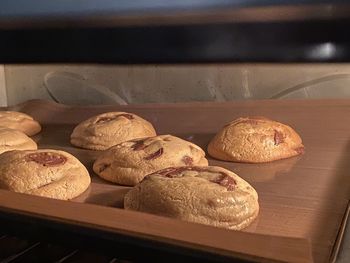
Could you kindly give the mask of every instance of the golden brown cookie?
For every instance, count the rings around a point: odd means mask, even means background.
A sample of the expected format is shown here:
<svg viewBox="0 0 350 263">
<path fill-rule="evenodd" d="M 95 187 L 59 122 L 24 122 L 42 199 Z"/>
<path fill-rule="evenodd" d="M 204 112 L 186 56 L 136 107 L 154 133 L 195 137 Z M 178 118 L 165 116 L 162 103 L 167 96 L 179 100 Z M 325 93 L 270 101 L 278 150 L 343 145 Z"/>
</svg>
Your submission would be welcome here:
<svg viewBox="0 0 350 263">
<path fill-rule="evenodd" d="M 232 172 L 220 167 L 211 166 L 203 167 L 195 166 L 193 167 L 174 167 L 165 169 L 154 173 L 145 177 L 143 181 L 127 193 L 124 199 L 124 208 L 127 209 L 150 213 L 198 223 L 237 230 L 247 227 L 257 216 L 259 211 L 258 196 L 254 188 L 241 178 Z"/>
<path fill-rule="evenodd" d="M 284 124 L 261 117 L 248 117 L 234 120 L 222 128 L 211 141 L 208 146 L 208 153 L 213 157 L 221 160 L 241 162 L 256 163 L 268 162 L 298 155 L 304 153 L 304 148 L 300 136 L 290 127 Z"/>
<path fill-rule="evenodd" d="M 20 112 L 8 111 L 0 111 L 0 126 L 18 130 L 24 132 L 27 136 L 32 136 L 40 132 L 41 128 L 40 124 L 36 121 L 30 116 L 26 114 Z"/>
<path fill-rule="evenodd" d="M 91 179 L 88 172 L 84 166 L 80 161 L 70 154 L 63 151 L 44 149 L 33 151 L 14 151 L 6 152 L 0 155 L 0 188 L 21 193 L 29 194 L 46 197 L 65 200 L 71 199 L 81 194 L 89 187 Z"/>
<path fill-rule="evenodd" d="M 151 123 L 132 113 L 118 112 L 108 112 L 95 116 L 84 121 L 77 126 L 75 128 L 71 136 L 71 143 L 76 146 L 83 148 L 95 150 L 104 150 L 122 142 L 134 139 L 147 137 L 157 135 Z"/>
<path fill-rule="evenodd" d="M 0 154 L 7 151 L 16 150 L 35 150 L 37 149 L 37 145 L 32 139 L 22 132 L 17 130 L 11 129 L 4 127 L 0 127 Z"/>
<path fill-rule="evenodd" d="M 106 180 L 123 185 L 134 185 L 138 183 L 148 174 L 170 166 L 184 166 L 182 165 L 193 166 L 198 165 L 203 166 L 207 166 L 208 162 L 205 156 L 205 152 L 199 147 L 192 143 L 171 135 L 159 135 L 161 136 L 151 137 L 135 140 L 128 141 L 115 146 L 102 153 L 93 165 L 93 169 L 98 175 Z"/>
</svg>

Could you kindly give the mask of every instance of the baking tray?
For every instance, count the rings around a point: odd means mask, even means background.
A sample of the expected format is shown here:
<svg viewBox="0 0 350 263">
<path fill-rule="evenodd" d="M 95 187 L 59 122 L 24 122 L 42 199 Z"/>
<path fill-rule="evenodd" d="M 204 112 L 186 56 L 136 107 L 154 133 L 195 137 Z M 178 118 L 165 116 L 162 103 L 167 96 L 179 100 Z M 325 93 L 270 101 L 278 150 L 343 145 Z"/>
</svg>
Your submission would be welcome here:
<svg viewBox="0 0 350 263">
<path fill-rule="evenodd" d="M 79 197 L 70 201 L 62 201 L 26 195 L 0 190 L 0 212 L 17 214 L 78 226 L 115 233 L 176 246 L 228 257 L 260 261 L 317 262 L 328 262 L 335 259 L 340 244 L 350 193 L 349 189 L 350 153 L 349 133 L 350 127 L 350 100 L 274 100 L 218 103 L 212 102 L 168 104 L 153 104 L 118 106 L 67 106 L 48 101 L 34 100 L 7 109 L 25 112 L 31 115 L 43 125 L 43 131 L 34 137 L 40 148 L 60 149 L 71 153 L 80 159 L 89 170 L 92 180 L 91 187 Z M 92 170 L 92 164 L 99 152 L 76 148 L 69 144 L 70 135 L 76 124 L 94 115 L 104 112 L 119 110 L 133 112 L 152 122 L 159 134 L 172 134 L 193 142 L 204 148 L 217 131 L 226 123 L 240 116 L 259 115 L 283 122 L 294 127 L 301 136 L 307 152 L 301 156 L 265 164 L 247 164 L 233 163 L 215 160 L 209 157 L 209 163 L 230 169 L 249 182 L 258 191 L 260 204 L 260 213 L 256 221 L 242 232 L 232 231 L 136 212 L 123 210 L 123 197 L 130 188 L 111 184 L 97 177 Z"/>
</svg>

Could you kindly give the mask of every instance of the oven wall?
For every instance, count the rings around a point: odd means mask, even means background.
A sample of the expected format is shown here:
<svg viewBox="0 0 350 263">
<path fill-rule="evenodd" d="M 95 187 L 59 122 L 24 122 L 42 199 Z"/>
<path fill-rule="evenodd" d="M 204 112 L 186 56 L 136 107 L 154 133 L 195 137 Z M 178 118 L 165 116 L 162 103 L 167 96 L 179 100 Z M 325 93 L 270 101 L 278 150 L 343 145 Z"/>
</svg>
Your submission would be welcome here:
<svg viewBox="0 0 350 263">
<path fill-rule="evenodd" d="M 202 65 L 122 66 L 80 65 L 6 65 L 5 70 L 7 97 L 8 104 L 13 105 L 29 99 L 53 99 L 61 103 L 74 104 L 129 103 L 175 102 L 190 101 L 203 101 L 214 100 L 219 101 L 249 99 L 290 98 L 333 98 L 350 97 L 350 65 L 344 64 L 309 64 L 305 65 L 295 64 L 282 65 L 278 64 L 213 64 L 209 65 Z"/>
<path fill-rule="evenodd" d="M 5 82 L 5 76 L 4 65 L 0 65 L 0 106 L 7 106 L 7 98 Z"/>
</svg>

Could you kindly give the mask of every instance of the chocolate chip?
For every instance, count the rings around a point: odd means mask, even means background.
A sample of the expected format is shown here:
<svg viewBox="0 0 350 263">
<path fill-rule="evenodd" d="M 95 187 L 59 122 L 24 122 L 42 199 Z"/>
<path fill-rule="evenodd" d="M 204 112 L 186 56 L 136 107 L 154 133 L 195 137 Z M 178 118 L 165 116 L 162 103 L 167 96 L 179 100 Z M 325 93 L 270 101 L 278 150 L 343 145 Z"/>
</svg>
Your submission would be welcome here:
<svg viewBox="0 0 350 263">
<path fill-rule="evenodd" d="M 189 166 L 193 165 L 193 158 L 192 158 L 189 156 L 185 155 L 184 157 L 183 155 L 182 161 L 185 165 Z"/>
<path fill-rule="evenodd" d="M 63 165 L 67 160 L 68 159 L 64 156 L 60 154 L 48 152 L 43 152 L 39 153 L 32 153 L 25 156 L 25 160 L 28 161 L 33 161 L 44 166 L 56 166 Z"/>
<path fill-rule="evenodd" d="M 220 185 L 225 187 L 228 191 L 233 191 L 235 188 L 236 182 L 232 177 L 227 174 L 223 172 L 220 172 L 220 176 L 217 177 L 217 178 L 210 180 L 211 182 L 216 183 Z"/>
<path fill-rule="evenodd" d="M 161 170 L 151 174 L 149 175 L 154 175 L 164 177 L 171 178 L 183 176 L 184 175 L 180 175 L 182 172 L 190 170 L 198 171 L 202 171 L 202 168 L 198 167 L 188 167 L 182 166 L 184 167 L 169 167 L 165 169 Z"/>
<path fill-rule="evenodd" d="M 284 138 L 285 138 L 284 134 L 279 131 L 275 130 L 274 131 L 274 143 L 275 145 L 279 145 L 279 144 L 284 142 Z"/>
<path fill-rule="evenodd" d="M 108 122 L 117 118 L 113 117 L 101 117 L 96 123 L 98 124 Z"/>
<path fill-rule="evenodd" d="M 219 173 L 221 174 L 214 178 L 209 180 L 210 182 L 219 184 L 220 185 L 224 187 L 229 191 L 233 191 L 235 189 L 236 181 L 232 177 L 227 174 L 223 172 L 214 172 L 209 169 L 205 167 L 190 166 L 188 167 L 182 166 L 184 167 L 171 167 L 158 171 L 147 176 L 146 175 L 147 178 L 152 175 L 161 176 L 161 177 L 170 178 L 182 177 L 184 171 L 191 171 L 204 172 L 215 173 Z"/>
<path fill-rule="evenodd" d="M 124 113 L 126 114 L 121 114 L 110 117 L 103 117 L 99 118 L 97 122 L 96 123 L 98 124 L 102 123 L 109 122 L 118 118 L 119 117 L 124 117 L 130 120 L 135 118 L 130 114 Z"/>
<path fill-rule="evenodd" d="M 130 120 L 135 118 L 132 116 L 134 115 L 128 114 L 120 114 L 118 115 L 117 116 L 117 117 L 121 117 L 121 116 L 126 118 Z"/>
<path fill-rule="evenodd" d="M 146 160 L 151 160 L 155 159 L 159 157 L 163 154 L 163 148 L 160 148 L 160 149 L 153 153 L 143 158 Z"/>
<path fill-rule="evenodd" d="M 305 150 L 304 146 L 296 148 L 293 150 L 295 151 L 299 154 L 304 154 Z"/>
<path fill-rule="evenodd" d="M 134 144 L 130 147 L 135 151 L 143 150 L 148 146 L 144 144 L 145 140 L 146 139 L 142 139 L 140 140 L 134 141 Z"/>
<path fill-rule="evenodd" d="M 183 167 L 170 167 L 156 172 L 149 175 L 156 175 L 158 176 L 170 178 L 179 177 L 179 176 L 183 170 L 184 171 Z"/>
</svg>

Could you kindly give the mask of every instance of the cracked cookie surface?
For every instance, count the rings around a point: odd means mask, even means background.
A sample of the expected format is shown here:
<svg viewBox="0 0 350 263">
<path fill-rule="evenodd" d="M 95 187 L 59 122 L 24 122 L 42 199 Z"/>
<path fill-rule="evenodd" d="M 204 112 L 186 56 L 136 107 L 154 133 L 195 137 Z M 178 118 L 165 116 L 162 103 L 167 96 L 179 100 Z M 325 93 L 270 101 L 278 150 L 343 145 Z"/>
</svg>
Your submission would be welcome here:
<svg viewBox="0 0 350 263">
<path fill-rule="evenodd" d="M 140 211 L 187 221 L 231 229 L 235 230 L 239 230 L 244 228 L 251 224 L 258 215 L 259 211 L 258 194 L 252 186 L 237 175 L 230 171 L 220 167 L 210 166 L 185 166 L 181 167 L 172 167 L 161 170 L 147 176 L 137 185 L 128 192 L 124 199 L 124 208 L 131 210 Z"/>
<path fill-rule="evenodd" d="M 290 126 L 262 117 L 248 117 L 236 119 L 224 126 L 215 136 L 208 145 L 208 153 L 213 157 L 221 160 L 230 161 L 254 163 L 262 163 L 292 157 L 304 153 L 304 147 L 300 137 Z"/>
<path fill-rule="evenodd" d="M 176 166 L 195 166 L 193 165 L 207 166 L 208 162 L 205 156 L 205 152 L 198 146 L 192 143 L 171 135 L 160 135 L 158 136 L 128 141 L 115 146 L 102 153 L 93 165 L 94 172 L 104 179 L 119 184 L 132 186 L 138 183 L 148 174 L 167 167 Z"/>
<path fill-rule="evenodd" d="M 82 122 L 76 126 L 71 135 L 71 143 L 76 146 L 83 148 L 95 150 L 105 150 L 122 142 L 134 139 L 152 136 L 156 135 L 155 130 L 151 123 L 132 113 L 120 112 L 108 112 L 90 118 Z"/>
<path fill-rule="evenodd" d="M 16 151 L 6 152 L 0 155 L 0 188 L 12 191 L 57 199 L 68 200 L 78 196 L 82 193 L 89 187 L 91 180 L 88 171 L 80 161 L 70 154 L 66 152 L 56 150 L 42 149 L 34 151 Z"/>
</svg>

